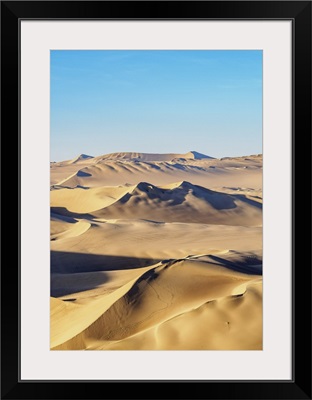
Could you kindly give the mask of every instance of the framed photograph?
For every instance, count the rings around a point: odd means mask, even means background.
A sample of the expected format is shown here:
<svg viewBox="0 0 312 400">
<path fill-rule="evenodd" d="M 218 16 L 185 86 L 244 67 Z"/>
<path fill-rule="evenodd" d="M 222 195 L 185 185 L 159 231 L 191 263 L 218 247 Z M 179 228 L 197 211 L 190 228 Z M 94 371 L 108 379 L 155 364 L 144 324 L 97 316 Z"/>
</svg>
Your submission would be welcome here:
<svg viewBox="0 0 312 400">
<path fill-rule="evenodd" d="M 5 1 L 1 2 L 2 48 L 2 97 L 3 201 L 14 179 L 18 182 L 18 264 L 12 257 L 2 264 L 2 354 L 1 393 L 2 399 L 101 398 L 108 389 L 112 398 L 164 398 L 164 391 L 171 387 L 171 398 L 270 399 L 311 399 L 311 267 L 310 236 L 311 196 L 311 1 L 251 2 L 23 2 Z M 5 240 L 11 234 L 12 214 L 4 212 L 2 226 Z M 18 177 L 12 177 L 11 164 L 18 165 Z M 12 138 L 18 152 L 10 151 Z"/>
</svg>

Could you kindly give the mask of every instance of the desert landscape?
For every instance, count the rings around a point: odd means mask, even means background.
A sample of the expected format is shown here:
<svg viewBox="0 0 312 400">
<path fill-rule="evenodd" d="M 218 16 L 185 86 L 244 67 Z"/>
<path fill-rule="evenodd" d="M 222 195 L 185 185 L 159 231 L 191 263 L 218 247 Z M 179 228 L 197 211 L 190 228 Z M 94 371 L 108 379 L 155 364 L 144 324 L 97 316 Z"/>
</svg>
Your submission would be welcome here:
<svg viewBox="0 0 312 400">
<path fill-rule="evenodd" d="M 262 154 L 237 157 L 216 158 L 191 150 L 184 154 L 157 154 L 124 152 L 107 154 L 103 150 L 103 155 L 94 157 L 82 154 L 70 160 L 50 163 L 51 250 L 50 350 L 262 350 Z"/>
</svg>

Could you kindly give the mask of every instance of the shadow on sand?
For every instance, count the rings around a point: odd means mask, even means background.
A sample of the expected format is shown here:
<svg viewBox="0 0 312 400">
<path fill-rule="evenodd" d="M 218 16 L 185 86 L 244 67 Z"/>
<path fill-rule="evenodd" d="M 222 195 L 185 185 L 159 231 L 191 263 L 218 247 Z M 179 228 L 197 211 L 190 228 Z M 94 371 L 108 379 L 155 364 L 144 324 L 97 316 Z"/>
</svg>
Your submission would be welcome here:
<svg viewBox="0 0 312 400">
<path fill-rule="evenodd" d="M 122 269 L 129 269 L 145 267 L 161 261 L 161 260 L 149 258 L 140 258 L 120 256 L 110 255 L 98 255 L 86 253 L 78 253 L 62 251 L 57 251 L 51 250 L 51 273 L 56 273 L 61 274 L 90 272 L 103 271 L 112 271 Z"/>
</svg>

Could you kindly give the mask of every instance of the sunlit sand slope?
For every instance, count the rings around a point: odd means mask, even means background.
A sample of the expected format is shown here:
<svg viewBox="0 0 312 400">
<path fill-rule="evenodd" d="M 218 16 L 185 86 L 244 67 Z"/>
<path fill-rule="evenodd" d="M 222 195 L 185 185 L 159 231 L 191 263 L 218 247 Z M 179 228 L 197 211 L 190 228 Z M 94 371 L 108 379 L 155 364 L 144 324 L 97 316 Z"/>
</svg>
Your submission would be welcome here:
<svg viewBox="0 0 312 400">
<path fill-rule="evenodd" d="M 214 255 L 209 257 L 170 261 L 157 264 L 110 293 L 96 296 L 88 300 L 75 303 L 51 299 L 51 309 L 54 322 L 51 327 L 51 346 L 60 349 L 133 348 L 156 349 L 177 349 L 208 348 L 213 349 L 220 348 L 250 348 L 257 349 L 261 348 L 261 278 L 252 272 L 259 273 L 256 267 L 245 263 L 246 270 L 250 269 L 251 274 L 242 273 L 216 263 Z M 204 331 L 211 330 L 211 334 L 202 336 L 203 325 Z M 222 335 L 223 340 L 218 339 L 218 333 Z M 186 323 L 186 332 L 182 327 Z M 195 336 L 190 333 L 198 331 Z M 248 332 L 248 338 L 244 337 Z M 241 334 L 244 329 L 245 335 Z"/>
</svg>

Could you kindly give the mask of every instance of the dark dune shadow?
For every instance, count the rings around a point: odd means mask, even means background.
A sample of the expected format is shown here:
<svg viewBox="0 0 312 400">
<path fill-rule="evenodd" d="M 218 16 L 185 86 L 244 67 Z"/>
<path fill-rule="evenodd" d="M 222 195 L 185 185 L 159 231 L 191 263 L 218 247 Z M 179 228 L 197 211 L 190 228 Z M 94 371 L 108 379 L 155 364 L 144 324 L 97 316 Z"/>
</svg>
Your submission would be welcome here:
<svg viewBox="0 0 312 400">
<path fill-rule="evenodd" d="M 159 225 L 163 225 L 167 223 L 164 221 L 159 221 L 143 218 L 141 219 L 139 220 L 145 222 L 146 222 Z"/>
<path fill-rule="evenodd" d="M 128 193 L 127 193 L 117 201 L 122 204 L 129 202 L 127 201 L 130 200 L 131 196 L 129 193 Z"/>
<path fill-rule="evenodd" d="M 145 164 L 149 166 L 153 169 L 160 170 L 161 168 L 157 165 L 153 163 L 149 162 L 141 162 L 141 164 Z"/>
<path fill-rule="evenodd" d="M 160 259 L 127 257 L 123 256 L 107 255 L 99 255 L 84 253 L 78 253 L 62 251 L 57 251 L 51 250 L 51 273 L 57 273 L 61 274 L 106 271 L 111 271 L 123 269 L 131 269 L 149 266 L 161 261 Z"/>
<path fill-rule="evenodd" d="M 51 297 L 57 297 L 66 296 L 75 293 L 83 292 L 88 290 L 92 290 L 109 281 L 105 273 L 99 272 L 91 272 L 89 273 L 80 273 L 58 274 L 51 273 L 50 289 Z M 67 299 L 67 301 L 76 301 L 73 297 L 72 299 Z"/>
<path fill-rule="evenodd" d="M 82 170 L 80 170 L 77 172 L 77 176 L 80 177 L 89 177 L 93 175 L 89 173 Z"/>
<path fill-rule="evenodd" d="M 262 209 L 262 203 L 260 203 L 251 199 L 247 198 L 245 195 L 233 194 L 235 195 L 231 195 L 237 199 L 250 205 L 257 208 Z M 259 196 L 256 197 L 259 198 Z"/>
<path fill-rule="evenodd" d="M 215 261 L 216 261 L 215 265 L 221 265 L 238 272 L 254 275 L 262 275 L 262 260 L 256 256 L 252 257 L 247 257 L 243 260 L 239 261 L 233 261 L 220 257 L 214 255 L 210 255 L 209 258 Z M 211 263 L 211 261 L 208 262 Z"/>
<path fill-rule="evenodd" d="M 73 190 L 77 188 L 81 189 L 86 190 L 90 189 L 90 187 L 84 186 L 77 184 L 79 185 L 74 186 L 74 187 L 63 185 L 51 185 L 51 188 L 55 189 L 53 190 L 57 190 L 64 189 Z"/>
<path fill-rule="evenodd" d="M 78 222 L 75 219 L 70 216 L 67 216 L 55 213 L 51 211 L 51 215 L 50 213 L 51 218 L 55 218 L 55 219 L 70 223 L 74 224 L 74 223 Z"/>
<path fill-rule="evenodd" d="M 86 190 L 90 189 L 90 187 L 79 185 L 78 185 L 75 187 L 81 189 Z"/>
<path fill-rule="evenodd" d="M 177 169 L 179 169 L 185 171 L 186 167 L 185 165 L 177 163 L 171 165 L 173 166 L 173 167 Z"/>
<path fill-rule="evenodd" d="M 92 219 L 94 218 L 92 214 L 86 213 L 77 213 L 69 211 L 66 207 L 51 207 L 51 215 L 53 214 L 54 216 L 59 217 L 63 217 L 83 219 Z"/>
<path fill-rule="evenodd" d="M 91 188 L 90 187 L 81 185 L 77 184 L 79 185 L 77 185 L 74 187 L 69 187 L 63 186 L 64 188 L 73 190 L 78 188 L 79 189 L 87 190 Z"/>
<path fill-rule="evenodd" d="M 208 189 L 203 188 L 200 186 L 195 185 L 194 184 L 192 193 L 196 197 L 203 200 L 208 203 L 214 208 L 217 210 L 222 210 L 233 209 L 237 208 L 237 206 L 234 201 L 235 200 L 232 195 L 227 195 L 229 194 L 222 193 Z"/>
<path fill-rule="evenodd" d="M 214 157 L 208 156 L 204 154 L 200 153 L 196 151 L 191 151 L 191 152 L 196 160 L 207 159 L 214 159 Z"/>
</svg>

